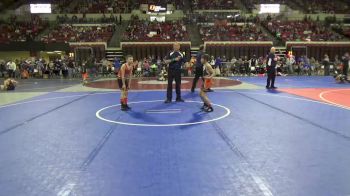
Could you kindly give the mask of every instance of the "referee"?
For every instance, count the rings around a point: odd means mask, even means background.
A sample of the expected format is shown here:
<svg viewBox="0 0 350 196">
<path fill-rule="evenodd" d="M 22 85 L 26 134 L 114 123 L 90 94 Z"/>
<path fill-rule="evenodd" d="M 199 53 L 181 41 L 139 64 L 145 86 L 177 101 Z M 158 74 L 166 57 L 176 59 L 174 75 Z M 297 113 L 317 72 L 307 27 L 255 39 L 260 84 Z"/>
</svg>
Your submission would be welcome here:
<svg viewBox="0 0 350 196">
<path fill-rule="evenodd" d="M 173 51 L 168 54 L 166 58 L 165 63 L 168 64 L 168 80 L 167 93 L 167 97 L 165 101 L 165 103 L 171 103 L 172 99 L 172 86 L 173 80 L 175 80 L 176 86 L 176 102 L 184 102 L 184 101 L 181 97 L 181 73 L 182 65 L 186 62 L 185 59 L 184 54 L 180 52 L 180 44 L 176 41 L 173 46 Z"/>
<path fill-rule="evenodd" d="M 192 92 L 194 92 L 197 85 L 197 83 L 200 77 L 204 83 L 203 72 L 203 64 L 201 62 L 202 55 L 204 54 L 205 50 L 204 45 L 200 45 L 200 46 L 199 50 L 196 56 L 196 63 L 195 72 L 195 76 L 193 80 L 191 91 Z"/>
<path fill-rule="evenodd" d="M 266 88 L 269 89 L 276 89 L 275 84 L 274 86 L 276 75 L 276 68 L 277 60 L 278 60 L 275 54 L 275 49 L 273 46 L 270 50 L 270 54 L 268 55 L 267 62 L 267 67 L 266 65 L 267 71 L 267 75 L 268 75 Z"/>
</svg>

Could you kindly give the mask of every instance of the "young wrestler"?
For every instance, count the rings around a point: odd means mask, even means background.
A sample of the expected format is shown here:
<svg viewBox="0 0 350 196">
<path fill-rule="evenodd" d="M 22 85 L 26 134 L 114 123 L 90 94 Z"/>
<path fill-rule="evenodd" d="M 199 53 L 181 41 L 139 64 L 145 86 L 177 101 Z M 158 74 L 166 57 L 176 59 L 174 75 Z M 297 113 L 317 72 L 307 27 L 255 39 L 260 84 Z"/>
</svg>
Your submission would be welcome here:
<svg viewBox="0 0 350 196">
<path fill-rule="evenodd" d="M 208 61 L 210 61 L 211 58 L 210 57 L 208 54 L 204 54 L 201 59 L 201 61 L 203 65 L 203 71 L 204 83 L 202 87 L 200 92 L 200 96 L 204 104 L 202 108 L 205 112 L 213 112 L 213 109 L 209 99 L 205 90 L 211 88 L 212 82 L 212 78 L 214 77 L 215 73 L 212 67 Z"/>
<path fill-rule="evenodd" d="M 134 58 L 130 55 L 129 54 L 126 58 L 126 63 L 123 64 L 120 69 L 118 73 L 118 84 L 120 88 L 121 92 L 121 96 L 120 100 L 121 104 L 121 109 L 122 111 L 126 111 L 132 109 L 128 106 L 127 101 L 128 103 L 128 92 L 133 69 L 134 64 L 133 59 Z"/>
<path fill-rule="evenodd" d="M 15 90 L 15 88 L 18 82 L 10 78 L 8 80 L 7 78 L 4 82 L 4 85 L 0 85 L 0 89 L 2 90 L 9 91 Z"/>
</svg>

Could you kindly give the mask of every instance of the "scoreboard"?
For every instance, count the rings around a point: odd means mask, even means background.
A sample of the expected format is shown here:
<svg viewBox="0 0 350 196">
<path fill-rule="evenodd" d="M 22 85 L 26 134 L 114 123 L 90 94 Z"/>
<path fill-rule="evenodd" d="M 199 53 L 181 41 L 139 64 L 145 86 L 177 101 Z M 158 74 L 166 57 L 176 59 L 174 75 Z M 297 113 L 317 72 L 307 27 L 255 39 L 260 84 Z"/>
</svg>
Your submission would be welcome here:
<svg viewBox="0 0 350 196">
<path fill-rule="evenodd" d="M 156 5 L 149 5 L 148 8 L 148 12 L 153 13 L 163 13 L 167 12 L 167 8 L 165 7 L 160 6 Z"/>
</svg>

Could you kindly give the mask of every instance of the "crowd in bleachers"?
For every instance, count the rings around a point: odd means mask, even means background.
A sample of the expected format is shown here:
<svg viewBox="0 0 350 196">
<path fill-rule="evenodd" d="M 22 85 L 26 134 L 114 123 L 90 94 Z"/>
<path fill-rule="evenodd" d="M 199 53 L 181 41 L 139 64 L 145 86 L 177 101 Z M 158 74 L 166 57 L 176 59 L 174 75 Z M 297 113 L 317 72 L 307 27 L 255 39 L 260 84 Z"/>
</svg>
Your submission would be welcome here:
<svg viewBox="0 0 350 196">
<path fill-rule="evenodd" d="M 248 24 L 248 23 L 243 25 L 231 24 L 220 25 L 210 26 L 201 26 L 199 31 L 203 41 L 267 41 L 268 39 L 267 35 L 262 32 L 255 24 Z"/>
<path fill-rule="evenodd" d="M 144 4 L 152 5 L 156 5 L 166 7 L 168 3 L 169 4 L 173 4 L 173 7 L 174 5 L 176 9 L 182 9 L 184 6 L 184 2 L 186 1 L 182 0 L 138 0 L 137 3 L 137 5 Z"/>
<path fill-rule="evenodd" d="M 349 14 L 350 12 L 349 2 L 347 3 L 344 2 L 346 1 L 334 0 L 331 1 L 327 0 L 310 0 L 306 1 L 302 0 L 296 0 L 295 2 L 300 6 L 305 9 L 306 12 L 310 14 L 321 13 L 332 13 L 330 14 L 339 13 L 345 13 Z"/>
<path fill-rule="evenodd" d="M 191 2 L 192 10 L 211 10 L 209 9 L 216 10 L 228 10 L 237 9 L 238 7 L 234 0 L 192 0 Z"/>
<path fill-rule="evenodd" d="M 72 1 L 70 0 L 51 0 L 50 2 L 52 5 L 52 12 L 55 13 L 65 13 L 69 11 L 69 6 Z M 42 3 L 42 1 L 38 1 L 38 3 Z"/>
<path fill-rule="evenodd" d="M 85 14 L 82 15 L 84 16 L 79 17 L 76 15 L 74 15 L 70 17 L 69 18 L 67 14 L 63 15 L 57 15 L 56 20 L 57 23 L 64 24 L 84 24 L 88 23 L 91 24 L 108 23 L 121 24 L 123 19 L 121 14 L 117 15 L 113 14 L 107 15 L 103 14 L 102 17 L 98 18 L 99 17 L 91 18 L 87 18 Z"/>
<path fill-rule="evenodd" d="M 62 25 L 58 25 L 47 34 L 42 37 L 41 40 L 42 41 L 46 43 L 59 42 L 59 43 L 66 42 L 108 42 L 112 37 L 115 30 L 115 26 L 114 25 L 96 26 L 78 26 L 66 24 Z"/>
<path fill-rule="evenodd" d="M 71 13 L 129 13 L 131 10 L 131 6 L 132 6 L 130 1 L 120 0 L 78 0 L 77 3 L 72 10 Z"/>
<path fill-rule="evenodd" d="M 48 23 L 44 21 L 39 17 L 35 16 L 32 16 L 31 20 L 27 21 L 18 21 L 16 17 L 12 17 L 7 21 L 2 21 L 0 24 L 0 43 L 7 43 L 13 41 L 21 41 L 21 42 L 33 40 L 36 36 L 48 26 Z"/>
<path fill-rule="evenodd" d="M 149 4 L 165 6 L 168 4 L 173 4 L 176 9 L 182 9 L 184 5 L 184 0 L 139 0 L 135 1 L 129 0 L 77 0 L 75 4 L 74 2 L 72 7 L 67 6 L 73 1 L 65 0 L 62 1 L 54 0 L 58 2 L 54 4 L 55 6 L 54 13 L 77 13 L 75 14 L 82 13 L 130 13 L 132 9 L 139 9 L 141 4 Z"/>
<path fill-rule="evenodd" d="M 343 36 L 335 32 L 334 32 L 323 24 L 319 22 L 309 20 L 295 21 L 282 21 L 277 19 L 268 20 L 263 22 L 266 28 L 277 38 L 283 41 L 338 41 L 343 39 Z"/>
<path fill-rule="evenodd" d="M 186 19 L 187 24 L 191 24 L 196 23 L 194 24 L 203 23 L 214 23 L 218 21 L 221 21 L 225 20 L 228 22 L 233 22 L 231 23 L 238 22 L 258 22 L 256 21 L 260 19 L 258 17 L 254 17 L 251 15 L 247 17 L 242 15 L 238 12 L 207 12 L 203 13 L 195 13 L 187 14 Z"/>
<path fill-rule="evenodd" d="M 335 25 L 333 25 L 332 28 L 333 30 L 349 38 L 350 38 L 350 26 L 345 26 L 337 24 Z"/>
<path fill-rule="evenodd" d="M 246 8 L 250 11 L 251 11 L 256 8 L 256 5 L 263 4 L 286 4 L 289 2 L 286 0 L 246 0 L 242 1 L 242 2 Z"/>
<path fill-rule="evenodd" d="M 71 58 L 66 56 L 62 59 L 55 59 L 48 61 L 41 59 L 32 57 L 27 59 L 15 60 L 9 60 L 5 61 L 0 59 L 0 77 L 23 78 L 80 78 L 83 71 L 87 69 L 91 77 L 115 77 L 115 74 L 119 69 L 122 63 L 120 59 L 116 58 L 112 62 L 104 58 L 100 60 L 90 58 L 81 62 L 76 62 Z M 331 60 L 326 53 L 323 59 L 308 58 L 307 56 L 303 55 L 296 57 L 292 55 L 286 55 L 278 58 L 277 67 L 277 75 L 281 76 L 285 76 L 290 74 L 295 75 L 334 75 L 342 71 L 343 59 L 349 58 L 341 55 L 337 55 Z M 229 59 L 224 56 L 211 57 L 209 61 L 217 76 L 263 76 L 266 72 L 267 56 L 262 56 L 258 57 L 254 55 L 248 56 L 233 57 Z M 166 65 L 162 57 L 152 56 L 135 61 L 133 72 L 134 77 L 163 77 L 166 72 Z M 192 76 L 195 64 L 195 59 L 193 56 L 186 65 L 185 63 L 182 68 L 182 74 L 185 76 Z"/>
<path fill-rule="evenodd" d="M 181 21 L 160 22 L 154 21 L 153 22 L 149 21 L 140 20 L 136 17 L 136 18 L 132 19 L 129 24 L 125 32 L 124 37 L 124 41 L 189 41 L 189 36 L 185 24 Z"/>
</svg>

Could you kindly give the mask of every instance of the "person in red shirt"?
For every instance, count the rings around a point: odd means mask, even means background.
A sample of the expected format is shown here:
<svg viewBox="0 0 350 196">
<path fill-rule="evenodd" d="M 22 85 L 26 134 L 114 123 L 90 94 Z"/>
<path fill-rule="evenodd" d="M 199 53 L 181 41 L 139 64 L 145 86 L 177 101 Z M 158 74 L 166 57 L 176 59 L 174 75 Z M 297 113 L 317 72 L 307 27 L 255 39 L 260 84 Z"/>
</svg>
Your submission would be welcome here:
<svg viewBox="0 0 350 196">
<path fill-rule="evenodd" d="M 121 110 L 123 111 L 127 111 L 131 109 L 128 105 L 128 91 L 130 87 L 130 81 L 132 74 L 134 64 L 133 57 L 134 56 L 128 55 L 126 58 L 126 63 L 124 63 L 121 67 L 119 72 L 118 73 L 118 84 L 121 91 L 120 104 L 121 102 Z"/>
</svg>

